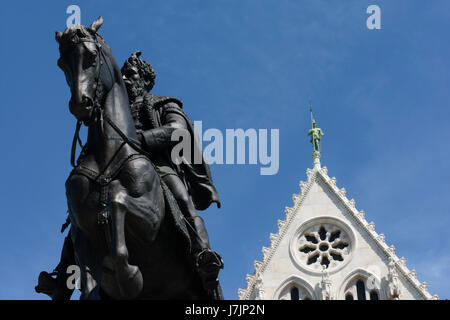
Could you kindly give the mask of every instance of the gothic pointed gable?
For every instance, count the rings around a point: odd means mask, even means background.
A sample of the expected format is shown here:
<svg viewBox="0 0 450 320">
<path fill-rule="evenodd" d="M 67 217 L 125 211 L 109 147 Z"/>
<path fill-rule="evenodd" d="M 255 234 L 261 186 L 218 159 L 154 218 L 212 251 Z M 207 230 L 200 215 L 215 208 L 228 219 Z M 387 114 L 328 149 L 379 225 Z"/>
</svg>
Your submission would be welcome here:
<svg viewBox="0 0 450 320">
<path fill-rule="evenodd" d="M 285 207 L 285 220 L 278 220 L 278 232 L 270 235 L 270 246 L 262 248 L 263 257 L 261 261 L 255 261 L 254 265 L 255 269 L 254 274 L 246 277 L 247 287 L 238 291 L 239 299 L 355 299 L 438 299 L 429 293 L 425 282 L 420 283 L 414 270 L 408 270 L 405 259 L 397 257 L 394 246 L 386 244 L 384 234 L 375 232 L 375 224 L 366 220 L 364 211 L 356 209 L 355 200 L 347 198 L 345 188 L 339 188 L 334 177 L 330 179 L 326 167 L 320 167 L 320 152 L 313 153 L 314 169 L 307 169 L 307 182 L 300 182 L 301 193 L 293 195 L 293 207 Z"/>
</svg>

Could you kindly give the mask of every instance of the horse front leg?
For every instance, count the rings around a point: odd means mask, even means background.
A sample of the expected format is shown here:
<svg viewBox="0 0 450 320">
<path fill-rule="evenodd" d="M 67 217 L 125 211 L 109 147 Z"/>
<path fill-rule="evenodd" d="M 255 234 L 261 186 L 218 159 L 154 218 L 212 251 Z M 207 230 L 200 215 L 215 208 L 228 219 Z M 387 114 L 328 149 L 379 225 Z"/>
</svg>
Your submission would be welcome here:
<svg viewBox="0 0 450 320">
<path fill-rule="evenodd" d="M 111 187 L 113 195 L 109 205 L 111 216 L 112 239 L 111 244 L 111 255 L 114 263 L 115 275 L 121 294 L 124 299 L 132 299 L 138 296 L 141 292 L 143 288 L 143 277 L 138 267 L 133 265 L 130 265 L 128 261 L 129 255 L 125 237 L 125 220 L 127 213 L 126 201 L 127 197 L 126 191 L 122 189 L 119 182 L 113 182 Z"/>
</svg>

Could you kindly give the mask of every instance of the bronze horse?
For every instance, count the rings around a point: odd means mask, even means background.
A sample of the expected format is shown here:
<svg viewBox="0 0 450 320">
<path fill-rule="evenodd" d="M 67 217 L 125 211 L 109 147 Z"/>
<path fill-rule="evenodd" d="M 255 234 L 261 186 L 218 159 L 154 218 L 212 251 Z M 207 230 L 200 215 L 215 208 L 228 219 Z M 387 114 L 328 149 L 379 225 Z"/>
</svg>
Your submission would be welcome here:
<svg viewBox="0 0 450 320">
<path fill-rule="evenodd" d="M 203 288 L 198 275 L 189 261 L 186 251 L 189 245 L 167 213 L 167 203 L 160 178 L 149 159 L 140 148 L 130 110 L 128 97 L 120 70 L 107 44 L 97 32 L 103 21 L 100 16 L 90 27 L 78 25 L 67 28 L 64 33 L 55 32 L 61 55 L 57 65 L 63 70 L 71 92 L 69 110 L 78 120 L 77 131 L 83 122 L 88 128 L 87 142 L 75 167 L 66 182 L 66 191 L 71 227 L 70 234 L 74 248 L 76 261 L 81 270 L 81 299 L 221 299 L 220 284 L 213 294 Z M 73 152 L 76 141 L 74 137 Z"/>
</svg>

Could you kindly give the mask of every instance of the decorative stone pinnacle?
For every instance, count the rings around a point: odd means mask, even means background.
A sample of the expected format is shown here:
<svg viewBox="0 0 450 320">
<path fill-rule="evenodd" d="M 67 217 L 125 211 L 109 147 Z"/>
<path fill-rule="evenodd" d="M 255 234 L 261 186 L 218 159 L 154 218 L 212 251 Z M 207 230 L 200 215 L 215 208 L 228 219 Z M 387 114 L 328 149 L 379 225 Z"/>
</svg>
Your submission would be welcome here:
<svg viewBox="0 0 450 320">
<path fill-rule="evenodd" d="M 315 151 L 312 153 L 313 167 L 315 169 L 320 169 L 321 167 L 320 161 L 321 153 L 317 151 Z"/>
</svg>

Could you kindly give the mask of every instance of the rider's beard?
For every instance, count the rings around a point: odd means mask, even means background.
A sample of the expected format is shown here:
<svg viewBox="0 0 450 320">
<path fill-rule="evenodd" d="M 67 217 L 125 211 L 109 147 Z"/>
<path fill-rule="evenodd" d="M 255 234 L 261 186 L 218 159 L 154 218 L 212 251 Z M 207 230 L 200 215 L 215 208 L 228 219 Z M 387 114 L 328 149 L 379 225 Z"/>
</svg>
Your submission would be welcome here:
<svg viewBox="0 0 450 320">
<path fill-rule="evenodd" d="M 127 91 L 130 101 L 131 102 L 132 102 L 138 97 L 143 95 L 144 93 L 143 82 L 142 84 L 139 82 L 135 82 L 130 85 L 127 85 Z"/>
</svg>

